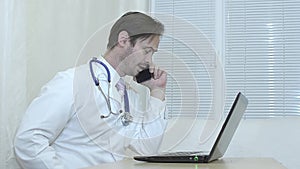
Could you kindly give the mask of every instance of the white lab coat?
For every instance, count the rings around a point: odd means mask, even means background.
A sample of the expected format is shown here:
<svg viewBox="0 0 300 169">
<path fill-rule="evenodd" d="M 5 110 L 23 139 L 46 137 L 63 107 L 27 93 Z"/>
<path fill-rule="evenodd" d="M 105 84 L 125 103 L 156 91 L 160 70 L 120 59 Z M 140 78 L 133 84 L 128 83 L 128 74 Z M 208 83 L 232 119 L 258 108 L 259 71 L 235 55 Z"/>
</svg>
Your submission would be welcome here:
<svg viewBox="0 0 300 169">
<path fill-rule="evenodd" d="M 100 116 L 108 114 L 108 106 L 103 96 L 94 83 L 91 77 L 88 64 L 59 73 L 43 87 L 40 95 L 32 101 L 24 116 L 15 138 L 15 152 L 18 160 L 22 167 L 30 169 L 40 169 L 44 168 L 55 169 L 67 168 L 72 169 L 85 167 L 102 163 L 118 161 L 125 157 L 128 149 L 139 154 L 155 154 L 158 150 L 166 124 L 164 117 L 166 110 L 166 105 L 164 101 L 151 97 L 147 89 L 145 95 L 142 95 L 134 88 L 140 85 L 132 81 L 127 84 L 127 88 L 130 105 L 130 112 L 133 117 L 133 122 L 127 126 L 123 126 L 118 115 L 111 115 L 105 119 L 101 119 Z M 116 89 L 115 85 L 120 78 L 116 71 L 102 58 L 100 58 L 109 68 L 111 75 L 110 99 L 113 112 L 117 113 L 124 108 L 123 99 Z M 107 74 L 105 69 L 98 65 L 94 67 L 95 74 L 99 77 L 102 88 L 107 98 L 108 90 Z M 146 98 L 146 106 L 141 102 Z"/>
</svg>

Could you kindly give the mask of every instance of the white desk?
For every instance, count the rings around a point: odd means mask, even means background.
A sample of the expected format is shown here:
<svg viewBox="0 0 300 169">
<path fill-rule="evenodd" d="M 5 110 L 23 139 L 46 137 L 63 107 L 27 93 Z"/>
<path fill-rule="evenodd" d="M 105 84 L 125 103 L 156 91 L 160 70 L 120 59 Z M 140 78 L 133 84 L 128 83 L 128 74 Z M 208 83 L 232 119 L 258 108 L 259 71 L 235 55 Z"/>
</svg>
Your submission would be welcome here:
<svg viewBox="0 0 300 169">
<path fill-rule="evenodd" d="M 183 163 L 153 163 L 139 162 L 132 159 L 127 159 L 114 163 L 108 163 L 86 168 L 84 169 L 156 169 L 160 168 L 165 169 L 216 169 L 288 169 L 275 160 L 271 158 L 224 158 L 207 164 Z"/>
</svg>

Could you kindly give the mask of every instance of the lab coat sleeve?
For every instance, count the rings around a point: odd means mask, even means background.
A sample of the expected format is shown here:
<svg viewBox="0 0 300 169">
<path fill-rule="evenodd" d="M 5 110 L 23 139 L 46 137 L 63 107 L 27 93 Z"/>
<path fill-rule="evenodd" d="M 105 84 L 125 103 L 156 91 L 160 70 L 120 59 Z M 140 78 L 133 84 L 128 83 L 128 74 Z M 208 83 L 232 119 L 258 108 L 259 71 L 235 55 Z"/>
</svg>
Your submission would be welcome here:
<svg viewBox="0 0 300 169">
<path fill-rule="evenodd" d="M 167 119 L 165 117 L 167 110 L 166 105 L 166 101 L 162 101 L 156 98 L 150 96 L 150 94 L 147 96 L 149 96 L 146 103 L 146 111 L 137 118 L 135 124 L 134 122 L 135 127 L 135 131 L 134 135 L 131 140 L 129 147 L 131 150 L 140 155 L 144 155 L 155 154 L 157 153 L 161 143 L 167 123 Z"/>
<path fill-rule="evenodd" d="M 42 89 L 40 96 L 33 100 L 25 113 L 22 121 L 15 138 L 14 148 L 17 159 L 23 168 L 27 169 L 39 169 L 43 168 L 60 169 L 65 168 L 51 145 L 62 130 L 72 115 L 72 102 L 73 97 L 72 90 L 73 80 L 69 76 L 69 74 L 63 73 L 59 73 L 46 85 Z"/>
</svg>

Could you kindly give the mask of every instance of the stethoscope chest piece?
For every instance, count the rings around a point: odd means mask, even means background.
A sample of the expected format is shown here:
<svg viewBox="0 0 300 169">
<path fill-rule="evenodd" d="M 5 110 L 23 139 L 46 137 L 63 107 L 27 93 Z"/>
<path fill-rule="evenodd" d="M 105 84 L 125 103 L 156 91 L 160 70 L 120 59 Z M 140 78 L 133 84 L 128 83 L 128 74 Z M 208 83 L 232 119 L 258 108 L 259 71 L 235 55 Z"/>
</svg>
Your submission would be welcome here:
<svg viewBox="0 0 300 169">
<path fill-rule="evenodd" d="M 121 113 L 120 117 L 121 123 L 122 121 L 123 126 L 127 126 L 131 123 L 129 122 L 132 122 L 133 118 L 129 112 L 123 112 L 125 113 Z"/>
</svg>

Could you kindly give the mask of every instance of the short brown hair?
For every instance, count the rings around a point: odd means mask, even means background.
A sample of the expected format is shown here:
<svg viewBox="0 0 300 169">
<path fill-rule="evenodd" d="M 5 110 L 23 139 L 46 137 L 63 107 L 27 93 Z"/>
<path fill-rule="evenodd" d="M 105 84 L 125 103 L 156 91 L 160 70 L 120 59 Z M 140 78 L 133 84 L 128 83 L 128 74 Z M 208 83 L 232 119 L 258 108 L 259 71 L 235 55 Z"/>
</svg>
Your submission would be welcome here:
<svg viewBox="0 0 300 169">
<path fill-rule="evenodd" d="M 133 43 L 133 45 L 137 38 L 143 37 L 141 38 L 149 37 L 152 35 L 162 35 L 164 31 L 164 25 L 157 20 L 147 15 L 140 12 L 127 12 L 127 13 L 120 17 L 115 23 L 112 27 L 110 31 L 109 40 L 107 46 L 108 49 L 112 49 L 118 42 L 118 36 L 121 31 L 126 31 L 129 35 L 130 38 Z"/>
</svg>

